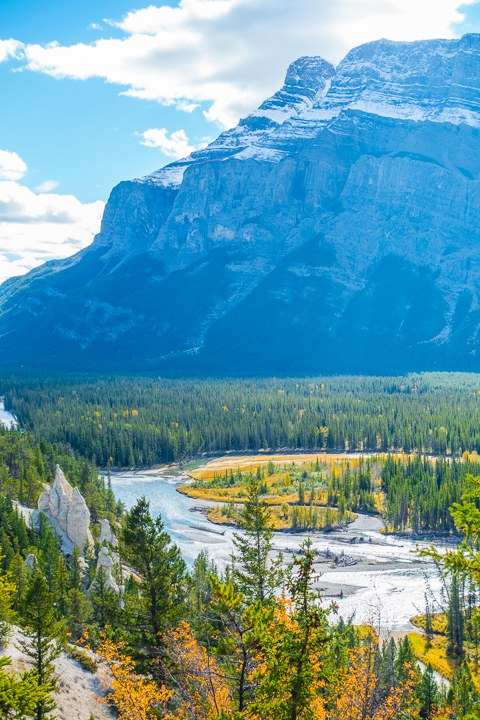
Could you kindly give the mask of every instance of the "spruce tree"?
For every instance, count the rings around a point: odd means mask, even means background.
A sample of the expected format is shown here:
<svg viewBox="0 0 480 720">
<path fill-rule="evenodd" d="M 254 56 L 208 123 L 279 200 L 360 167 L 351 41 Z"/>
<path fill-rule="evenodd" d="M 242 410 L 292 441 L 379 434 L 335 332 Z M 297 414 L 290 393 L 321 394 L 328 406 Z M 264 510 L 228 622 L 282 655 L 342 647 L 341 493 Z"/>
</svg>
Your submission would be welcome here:
<svg viewBox="0 0 480 720">
<path fill-rule="evenodd" d="M 422 719 L 430 718 L 438 704 L 439 696 L 439 690 L 433 674 L 433 669 L 430 663 L 428 663 L 417 691 L 417 694 L 420 701 L 420 707 L 419 714 Z"/>
<path fill-rule="evenodd" d="M 90 600 L 92 604 L 94 619 L 97 625 L 102 629 L 107 625 L 115 628 L 119 628 L 125 624 L 124 614 L 122 610 L 119 606 L 119 598 L 114 591 L 106 587 L 106 575 L 104 570 L 101 566 L 95 577 L 95 578 L 90 596 Z M 132 576 L 130 576 L 125 589 L 125 596 L 132 595 L 131 586 L 131 582 Z M 135 588 L 137 592 L 134 596 L 138 597 L 138 588 Z"/>
<path fill-rule="evenodd" d="M 305 494 L 304 485 L 302 481 L 300 481 L 299 486 L 299 505 L 302 506 L 305 504 Z"/>
<path fill-rule="evenodd" d="M 67 606 L 67 628 L 75 641 L 81 638 L 93 613 L 93 609 L 91 604 L 85 597 L 82 591 L 76 588 L 72 588 L 68 593 Z"/>
<path fill-rule="evenodd" d="M 397 656 L 395 662 L 395 671 L 396 679 L 398 684 L 405 682 L 409 679 L 411 669 L 414 669 L 418 677 L 419 672 L 417 667 L 417 663 L 413 647 L 407 635 L 404 639 L 399 641 Z"/>
<path fill-rule="evenodd" d="M 260 481 L 253 475 L 249 480 L 247 488 L 247 497 L 238 517 L 238 524 L 245 534 L 233 533 L 233 542 L 237 551 L 231 555 L 234 566 L 234 577 L 240 590 L 248 600 L 254 602 L 258 600 L 262 602 L 273 598 L 275 590 L 278 586 L 279 568 L 279 560 L 273 562 L 268 559 L 272 548 L 273 531 L 270 511 L 265 501 L 260 500 Z"/>
<path fill-rule="evenodd" d="M 82 569 L 80 563 L 80 553 L 77 547 L 74 547 L 74 551 L 71 557 L 70 566 L 68 574 L 68 579 L 69 589 L 79 589 L 83 588 Z"/>
<path fill-rule="evenodd" d="M 64 641 L 64 625 L 58 621 L 54 607 L 53 598 L 43 575 L 37 571 L 33 577 L 29 587 L 24 597 L 21 615 L 23 639 L 19 641 L 19 649 L 32 660 L 38 687 L 45 692 L 45 697 L 36 705 L 35 720 L 43 720 L 50 717 L 56 705 L 50 694 L 58 688 L 54 673 L 53 661 L 61 654 Z"/>
<path fill-rule="evenodd" d="M 474 682 L 472 676 L 471 672 L 466 661 L 464 661 L 459 669 L 453 677 L 451 689 L 457 706 L 462 712 L 461 718 L 469 714 L 478 711 L 480 698 Z"/>
<path fill-rule="evenodd" d="M 153 521 L 149 511 L 149 504 L 143 496 L 127 514 L 122 534 L 123 556 L 128 564 L 139 572 L 141 577 L 140 586 L 140 602 L 136 603 L 131 614 L 131 632 L 140 634 L 142 639 L 150 647 L 157 647 L 161 645 L 163 632 L 169 624 L 175 624 L 182 614 L 185 589 L 186 567 L 178 547 L 173 545 L 160 517 Z"/>
<path fill-rule="evenodd" d="M 461 657 L 463 655 L 464 633 L 464 625 L 463 614 L 460 601 L 460 596 L 457 576 L 453 574 L 449 597 L 448 618 L 448 641 L 447 652 L 455 654 Z"/>
</svg>

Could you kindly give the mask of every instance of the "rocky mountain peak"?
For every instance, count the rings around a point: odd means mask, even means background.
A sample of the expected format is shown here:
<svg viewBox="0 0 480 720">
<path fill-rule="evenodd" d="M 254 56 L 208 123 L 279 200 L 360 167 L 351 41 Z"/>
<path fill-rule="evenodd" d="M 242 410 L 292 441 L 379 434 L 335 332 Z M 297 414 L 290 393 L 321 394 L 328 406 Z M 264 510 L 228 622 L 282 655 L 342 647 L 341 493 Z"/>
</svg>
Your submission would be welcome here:
<svg viewBox="0 0 480 720">
<path fill-rule="evenodd" d="M 0 290 L 0 356 L 20 363 L 72 369 L 158 371 L 181 374 L 369 372 L 391 373 L 431 369 L 477 369 L 480 352 L 480 35 L 465 35 L 461 39 L 396 42 L 383 39 L 354 48 L 336 68 L 320 57 L 301 57 L 288 67 L 284 86 L 251 114 L 204 149 L 140 179 L 122 182 L 114 189 L 106 207 L 101 231 L 92 246 L 72 259 L 36 271 Z"/>
</svg>

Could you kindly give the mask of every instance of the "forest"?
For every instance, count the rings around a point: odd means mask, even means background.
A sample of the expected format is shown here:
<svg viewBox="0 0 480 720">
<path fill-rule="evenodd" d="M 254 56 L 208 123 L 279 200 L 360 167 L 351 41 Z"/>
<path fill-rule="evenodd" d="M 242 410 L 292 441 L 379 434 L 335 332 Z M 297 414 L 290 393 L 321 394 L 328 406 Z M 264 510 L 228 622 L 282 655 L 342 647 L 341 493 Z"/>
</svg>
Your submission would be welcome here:
<svg viewBox="0 0 480 720">
<path fill-rule="evenodd" d="M 180 461 L 200 455 L 212 455 L 234 450 L 241 452 L 263 449 L 296 449 L 383 452 L 395 450 L 459 456 L 464 452 L 480 452 L 480 384 L 476 373 L 423 373 L 391 378 L 363 377 L 294 378 L 287 379 L 173 380 L 136 376 L 15 375 L 1 377 L 0 388 L 7 408 L 16 414 L 22 427 L 50 441 L 68 444 L 77 452 L 102 467 L 142 467 Z"/>
<path fill-rule="evenodd" d="M 114 574 L 122 596 L 113 588 L 97 560 L 101 548 L 98 541 L 85 549 L 83 562 L 78 549 L 64 557 L 53 527 L 42 517 L 29 528 L 7 495 L 0 503 L 0 524 L 12 550 L 0 567 L 0 642 L 7 644 L 11 636 L 31 662 L 31 668 L 17 675 L 10 674 L 8 655 L 0 660 L 0 713 L 2 718 L 54 718 L 58 682 L 53 662 L 65 651 L 90 672 L 105 669 L 103 703 L 121 720 L 347 720 L 473 720 L 479 717 L 480 703 L 476 682 L 478 657 L 475 653 L 478 611 L 474 600 L 465 601 L 457 586 L 450 592 L 448 649 L 457 669 L 448 688 L 436 682 L 432 665 L 420 672 L 410 639 L 380 641 L 374 622 L 360 627 L 337 617 L 335 604 L 321 603 L 315 584 L 315 555 L 308 539 L 289 564 L 272 555 L 272 532 L 268 505 L 261 499 L 260 482 L 254 475 L 249 482 L 231 564 L 221 573 L 203 550 L 189 573 L 179 551 L 164 530 L 161 518 L 152 519 L 147 501 L 142 497 L 114 526 L 120 544 L 108 548 L 115 560 Z M 457 549 L 443 561 L 447 572 L 457 566 L 470 588 L 474 579 L 468 556 Z M 426 642 L 431 642 L 433 616 L 427 609 Z M 28 555 L 35 559 L 31 565 L 24 563 Z"/>
</svg>

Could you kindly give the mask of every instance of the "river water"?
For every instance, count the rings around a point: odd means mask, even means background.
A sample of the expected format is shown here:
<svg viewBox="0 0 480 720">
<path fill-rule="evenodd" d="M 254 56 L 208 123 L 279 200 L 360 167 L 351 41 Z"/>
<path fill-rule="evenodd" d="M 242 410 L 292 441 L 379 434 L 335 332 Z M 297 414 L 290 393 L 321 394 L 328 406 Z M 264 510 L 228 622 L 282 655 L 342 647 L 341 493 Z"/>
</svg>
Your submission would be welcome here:
<svg viewBox="0 0 480 720">
<path fill-rule="evenodd" d="M 16 418 L 9 412 L 5 410 L 4 400 L 3 397 L 0 397 L 0 424 L 9 428 L 16 427 L 18 423 Z"/>
<path fill-rule="evenodd" d="M 330 549 L 334 554 L 344 554 L 361 559 L 360 563 L 352 567 L 332 569 L 328 566 L 320 568 L 320 585 L 344 589 L 344 598 L 334 597 L 342 617 L 347 618 L 353 615 L 355 624 L 375 619 L 383 631 L 413 630 L 409 618 L 424 611 L 426 590 L 440 600 L 441 582 L 433 564 L 419 559 L 415 553 L 416 544 L 406 539 L 380 535 L 381 521 L 361 515 L 349 528 L 348 533 L 364 540 L 353 545 L 341 543 L 340 536 L 316 534 L 311 535 L 314 547 L 320 550 Z M 231 529 L 211 524 L 203 515 L 190 509 L 201 504 L 177 492 L 176 488 L 187 476 L 174 476 L 167 469 L 164 474 L 118 473 L 112 474 L 112 487 L 116 496 L 130 509 L 141 495 L 148 499 L 153 518 L 161 514 L 166 529 L 180 549 L 187 564 L 190 568 L 200 552 L 206 548 L 221 570 L 228 562 L 233 549 Z M 307 536 L 275 533 L 274 546 L 283 549 L 296 549 Z M 209 531 L 213 530 L 217 532 L 225 530 L 222 536 Z"/>
</svg>

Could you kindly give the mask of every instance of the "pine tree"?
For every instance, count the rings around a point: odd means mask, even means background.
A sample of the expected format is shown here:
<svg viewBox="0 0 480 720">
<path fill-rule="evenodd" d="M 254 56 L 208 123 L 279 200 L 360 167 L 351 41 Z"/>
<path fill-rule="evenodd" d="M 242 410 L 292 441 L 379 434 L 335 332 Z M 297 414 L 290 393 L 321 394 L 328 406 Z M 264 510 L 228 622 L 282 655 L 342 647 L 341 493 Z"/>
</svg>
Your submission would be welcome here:
<svg viewBox="0 0 480 720">
<path fill-rule="evenodd" d="M 80 553 L 77 547 L 74 547 L 74 551 L 71 559 L 70 566 L 68 574 L 68 579 L 69 589 L 76 589 L 78 590 L 83 588 L 82 569 L 80 563 Z"/>
<path fill-rule="evenodd" d="M 47 583 L 41 573 L 37 571 L 34 576 L 23 600 L 21 613 L 23 640 L 19 641 L 19 649 L 32 660 L 36 676 L 37 684 L 45 693 L 45 697 L 36 705 L 35 720 L 42 720 L 48 717 L 56 705 L 51 696 L 52 692 L 56 690 L 57 684 L 54 673 L 53 661 L 61 654 L 64 641 L 64 625 L 58 621 L 54 608 L 53 597 L 49 591 Z"/>
<path fill-rule="evenodd" d="M 212 590 L 211 585 L 210 576 L 218 577 L 218 573 L 216 565 L 214 561 L 209 559 L 209 555 L 207 550 L 203 550 L 198 555 L 194 563 L 192 578 L 192 600 L 197 613 L 204 613 L 208 606 L 211 600 Z"/>
<path fill-rule="evenodd" d="M 43 689 L 38 687 L 35 673 L 31 671 L 23 673 L 17 678 L 11 671 L 11 661 L 9 657 L 2 657 L 0 660 L 0 717 L 4 720 L 21 720 L 34 717 L 36 706 L 44 699 L 45 695 Z"/>
<path fill-rule="evenodd" d="M 90 595 L 90 599 L 93 609 L 94 619 L 98 626 L 102 629 L 107 625 L 118 628 L 124 623 L 123 611 L 119 606 L 119 599 L 115 592 L 106 587 L 106 577 L 104 569 L 100 568 L 95 577 Z M 130 576 L 125 589 L 125 596 L 132 595 L 131 583 L 134 582 L 132 576 Z M 138 589 L 136 586 L 136 597 L 138 597 Z"/>
<path fill-rule="evenodd" d="M 60 554 L 53 578 L 54 592 L 57 609 L 60 617 L 64 617 L 67 612 L 67 607 L 69 583 L 69 579 L 68 570 L 64 558 Z"/>
<path fill-rule="evenodd" d="M 185 578 L 186 566 L 176 545 L 171 544 L 170 536 L 165 532 L 161 517 L 153 520 L 149 511 L 149 504 L 144 497 L 138 500 L 136 505 L 127 513 L 122 538 L 125 561 L 141 574 L 140 591 L 141 601 L 133 611 L 131 631 L 140 632 L 150 646 L 159 647 L 162 643 L 162 636 L 165 629 L 170 623 L 175 623 L 181 615 L 185 591 Z"/>
<path fill-rule="evenodd" d="M 233 542 L 237 551 L 231 555 L 234 566 L 234 576 L 239 588 L 248 600 L 254 602 L 258 600 L 262 602 L 273 598 L 275 589 L 278 585 L 279 569 L 279 561 L 273 563 L 268 559 L 272 548 L 273 531 L 270 511 L 265 501 L 259 500 L 260 490 L 260 482 L 257 477 L 250 477 L 247 488 L 247 497 L 243 507 L 238 516 L 238 524 L 245 534 L 233 533 Z"/>
<path fill-rule="evenodd" d="M 12 596 L 12 606 L 15 611 L 20 608 L 22 597 L 28 582 L 28 571 L 25 567 L 23 558 L 17 553 L 10 564 L 8 575 L 8 577 L 14 588 Z"/>
<path fill-rule="evenodd" d="M 417 663 L 413 647 L 407 635 L 403 640 L 399 641 L 398 653 L 395 662 L 395 672 L 397 683 L 405 682 L 408 678 L 411 669 L 417 667 Z M 419 672 L 417 668 L 417 674 Z"/>
<path fill-rule="evenodd" d="M 430 663 L 428 663 L 417 691 L 418 697 L 420 701 L 420 707 L 419 714 L 422 719 L 430 718 L 437 706 L 439 698 L 439 690 L 433 674 L 433 669 Z"/>
<path fill-rule="evenodd" d="M 480 698 L 473 680 L 471 672 L 466 661 L 464 661 L 459 669 L 453 677 L 451 689 L 457 706 L 462 712 L 462 717 L 466 716 L 476 710 L 478 712 Z"/>
<path fill-rule="evenodd" d="M 305 495 L 304 486 L 303 482 L 299 482 L 299 500 L 298 502 L 301 507 L 305 504 Z"/>
<path fill-rule="evenodd" d="M 93 610 L 91 603 L 85 597 L 82 591 L 76 588 L 72 588 L 68 593 L 67 606 L 67 629 L 75 640 L 80 639 L 85 631 L 87 623 L 92 618 Z"/>
<path fill-rule="evenodd" d="M 432 614 L 430 610 L 429 600 L 426 592 L 425 594 L 425 634 L 428 643 L 432 643 L 431 642 L 433 635 L 432 618 Z"/>
<path fill-rule="evenodd" d="M 15 586 L 4 577 L 0 576 L 0 648 L 2 648 L 8 641 L 11 631 L 11 624 L 13 619 L 12 604 L 12 596 L 15 590 Z"/>
<path fill-rule="evenodd" d="M 449 597 L 448 618 L 448 643 L 447 652 L 455 654 L 460 657 L 463 655 L 464 633 L 464 625 L 463 614 L 460 602 L 460 596 L 457 576 L 453 574 Z"/>
</svg>

